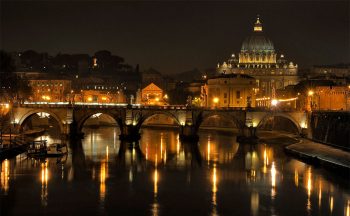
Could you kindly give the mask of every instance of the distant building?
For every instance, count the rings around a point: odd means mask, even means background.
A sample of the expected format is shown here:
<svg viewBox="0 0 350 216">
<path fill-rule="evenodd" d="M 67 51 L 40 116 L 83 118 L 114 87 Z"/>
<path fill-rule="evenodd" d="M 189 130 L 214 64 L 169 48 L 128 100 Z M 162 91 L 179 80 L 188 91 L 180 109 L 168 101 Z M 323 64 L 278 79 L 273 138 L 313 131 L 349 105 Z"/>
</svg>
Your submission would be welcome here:
<svg viewBox="0 0 350 216">
<path fill-rule="evenodd" d="M 73 94 L 74 101 L 73 102 L 95 103 L 126 103 L 126 100 L 125 95 L 120 92 L 111 92 L 103 90 L 80 90 L 82 91 Z"/>
<path fill-rule="evenodd" d="M 313 110 L 345 110 L 350 111 L 350 86 L 318 86 L 309 91 L 309 98 L 312 111 Z"/>
<path fill-rule="evenodd" d="M 255 107 L 256 83 L 254 78 L 250 76 L 243 74 L 224 74 L 211 78 L 207 79 L 207 84 L 203 87 L 202 92 L 202 96 L 204 99 L 201 105 L 208 107 Z"/>
<path fill-rule="evenodd" d="M 32 94 L 33 92 L 32 100 L 36 102 L 62 102 L 70 100 L 67 97 L 71 91 L 71 81 L 69 80 L 29 80 L 29 84 L 32 88 Z"/>
<path fill-rule="evenodd" d="M 73 85 L 74 87 L 72 93 L 72 99 L 74 102 L 109 103 L 126 103 L 126 97 L 124 93 L 125 87 L 117 81 L 110 79 L 104 79 L 96 77 L 88 76 L 90 77 L 77 78 L 73 79 Z"/>
<path fill-rule="evenodd" d="M 141 104 L 146 105 L 163 105 L 167 104 L 167 95 L 164 95 L 163 90 L 153 83 L 150 84 L 141 90 Z M 137 101 L 139 101 L 138 98 Z"/>
<path fill-rule="evenodd" d="M 13 73 L 17 74 L 16 75 L 16 76 L 21 78 L 22 79 L 32 80 L 39 79 L 47 78 L 48 74 L 46 73 L 41 72 L 37 71 L 30 71 L 22 72 L 18 71 Z"/>
<path fill-rule="evenodd" d="M 310 76 L 319 75 L 324 75 L 342 77 L 347 77 L 349 80 L 350 76 L 350 64 L 339 64 L 335 65 L 321 65 L 313 66 L 311 70 Z"/>
<path fill-rule="evenodd" d="M 275 98 L 276 89 L 281 89 L 289 85 L 295 85 L 298 81 L 298 66 L 292 62 L 288 62 L 283 54 L 277 54 L 277 53 L 271 40 L 264 36 L 262 24 L 258 16 L 254 26 L 252 35 L 247 37 L 242 44 L 240 53 L 237 55 L 233 53 L 227 61 L 217 65 L 217 72 L 221 74 L 246 74 L 255 78 L 257 86 L 259 88 L 258 97 L 266 97 Z"/>
</svg>

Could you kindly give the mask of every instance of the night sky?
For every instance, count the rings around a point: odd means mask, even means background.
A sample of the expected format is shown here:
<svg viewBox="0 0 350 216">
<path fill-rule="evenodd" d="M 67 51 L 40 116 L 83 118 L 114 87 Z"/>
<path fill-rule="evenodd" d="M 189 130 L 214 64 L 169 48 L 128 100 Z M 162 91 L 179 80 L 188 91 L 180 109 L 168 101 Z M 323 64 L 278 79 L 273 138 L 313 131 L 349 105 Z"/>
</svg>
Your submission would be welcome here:
<svg viewBox="0 0 350 216">
<path fill-rule="evenodd" d="M 9 1 L 1 1 L 1 49 L 8 51 L 21 51 L 32 49 L 41 52 L 48 52 L 53 55 L 59 53 L 87 53 L 91 55 L 96 51 L 106 49 L 117 55 L 124 57 L 126 62 L 132 65 L 139 63 L 141 69 L 146 69 L 151 66 L 165 74 L 170 73 L 181 72 L 195 68 L 203 69 L 215 67 L 217 63 L 225 61 L 232 52 L 238 53 L 245 37 L 251 34 L 256 15 L 260 14 L 265 34 L 272 40 L 278 53 L 283 53 L 290 60 L 302 67 L 306 67 L 316 64 L 330 64 L 344 62 L 350 62 L 349 32 L 350 6 L 349 1 L 338 2 L 332 1 L 316 1 L 306 2 L 300 1 L 288 2 L 284 1 L 252 2 L 219 2 L 201 1 L 193 2 L 181 1 L 153 2 L 77 1 L 73 2 L 61 1 Z"/>
</svg>

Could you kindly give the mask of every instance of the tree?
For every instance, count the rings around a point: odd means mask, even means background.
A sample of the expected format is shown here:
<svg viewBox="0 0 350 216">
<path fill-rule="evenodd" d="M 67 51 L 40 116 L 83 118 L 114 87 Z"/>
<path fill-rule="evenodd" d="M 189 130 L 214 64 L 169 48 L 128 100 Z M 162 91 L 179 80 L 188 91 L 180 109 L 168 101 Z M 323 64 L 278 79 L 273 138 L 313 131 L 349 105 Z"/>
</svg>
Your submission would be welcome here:
<svg viewBox="0 0 350 216">
<path fill-rule="evenodd" d="M 1 92 L 0 97 L 0 101 L 15 101 L 27 99 L 31 94 L 31 88 L 28 84 L 28 81 L 20 78 L 14 73 L 15 69 L 14 62 L 11 56 L 7 53 L 1 50 L 0 53 L 0 71 L 1 77 L 0 82 Z"/>
</svg>

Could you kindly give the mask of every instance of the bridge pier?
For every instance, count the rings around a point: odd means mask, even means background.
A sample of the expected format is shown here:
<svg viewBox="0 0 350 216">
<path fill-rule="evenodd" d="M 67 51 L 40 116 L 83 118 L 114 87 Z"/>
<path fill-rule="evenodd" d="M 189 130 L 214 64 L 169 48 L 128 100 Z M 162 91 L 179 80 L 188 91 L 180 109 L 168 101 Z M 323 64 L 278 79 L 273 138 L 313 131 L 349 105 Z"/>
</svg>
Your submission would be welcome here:
<svg viewBox="0 0 350 216">
<path fill-rule="evenodd" d="M 199 137 L 195 128 L 193 125 L 181 125 L 180 128 L 180 133 L 179 138 L 180 136 L 180 141 L 185 142 L 195 142 L 195 143 L 199 141 Z"/>
<path fill-rule="evenodd" d="M 244 127 L 241 135 L 237 136 L 237 141 L 243 143 L 257 143 L 258 139 L 257 134 L 256 136 L 257 127 L 251 126 L 249 127 Z"/>
<path fill-rule="evenodd" d="M 120 133 L 119 138 L 121 141 L 130 142 L 128 143 L 137 142 L 140 140 L 141 136 L 141 134 L 139 132 L 139 128 L 135 125 L 124 125 L 121 131 L 121 135 Z"/>
</svg>

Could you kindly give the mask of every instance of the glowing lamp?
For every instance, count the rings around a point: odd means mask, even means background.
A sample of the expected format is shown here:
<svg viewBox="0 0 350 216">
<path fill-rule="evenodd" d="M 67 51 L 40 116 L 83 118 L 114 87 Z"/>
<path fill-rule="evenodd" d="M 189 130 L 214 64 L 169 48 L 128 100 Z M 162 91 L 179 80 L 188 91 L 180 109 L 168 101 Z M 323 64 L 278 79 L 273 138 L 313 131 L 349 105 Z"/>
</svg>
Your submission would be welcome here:
<svg viewBox="0 0 350 216">
<path fill-rule="evenodd" d="M 216 98 L 213 98 L 213 101 L 216 105 L 219 101 L 219 98 L 218 97 L 214 97 Z"/>
<path fill-rule="evenodd" d="M 276 106 L 278 104 L 278 100 L 274 99 L 271 101 L 271 105 L 274 106 Z"/>
</svg>

